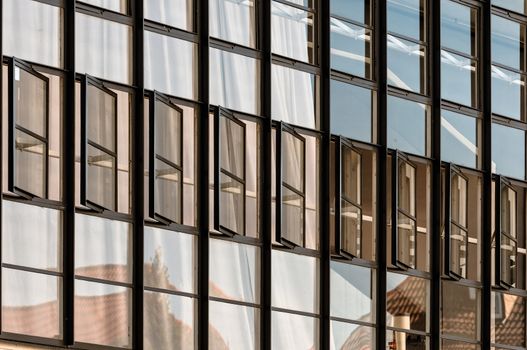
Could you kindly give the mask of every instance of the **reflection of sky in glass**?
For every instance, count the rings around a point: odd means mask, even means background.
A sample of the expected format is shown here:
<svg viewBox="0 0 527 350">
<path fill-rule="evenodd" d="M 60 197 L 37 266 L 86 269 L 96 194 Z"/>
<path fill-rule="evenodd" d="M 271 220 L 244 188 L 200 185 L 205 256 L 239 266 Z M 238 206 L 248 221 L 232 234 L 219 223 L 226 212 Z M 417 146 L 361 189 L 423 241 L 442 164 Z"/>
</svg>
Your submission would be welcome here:
<svg viewBox="0 0 527 350">
<path fill-rule="evenodd" d="M 426 115 L 427 109 L 425 105 L 396 97 L 388 96 L 388 147 L 394 149 L 398 149 L 402 151 L 418 155 L 426 155 Z"/>
<path fill-rule="evenodd" d="M 441 110 L 441 159 L 445 161 L 456 163 L 456 164 L 476 168 L 477 154 L 477 120 L 469 116 L 445 110 Z"/>
<path fill-rule="evenodd" d="M 520 13 L 525 13 L 525 0 L 493 0 L 491 1 L 492 5 L 494 5 L 499 6 Z"/>
<path fill-rule="evenodd" d="M 449 48 L 472 56 L 472 37 L 471 12 L 473 11 L 471 8 L 449 0 L 441 0 L 441 46 Z"/>
<path fill-rule="evenodd" d="M 492 66 L 492 112 L 500 115 L 519 120 L 521 117 L 521 108 L 525 86 L 525 83 L 522 79 L 521 75 L 496 66 Z"/>
<path fill-rule="evenodd" d="M 476 71 L 475 64 L 470 59 L 442 50 L 441 53 L 441 92 L 442 98 L 468 106 L 473 106 L 473 99 L 472 94 L 476 92 L 473 91 L 473 79 Z"/>
<path fill-rule="evenodd" d="M 498 63 L 505 65 L 512 68 L 519 69 L 523 68 L 522 60 L 524 43 L 522 42 L 523 36 L 521 33 L 523 28 L 518 22 L 511 21 L 497 15 L 493 15 L 491 25 L 492 30 L 491 43 L 492 61 Z"/>
<path fill-rule="evenodd" d="M 424 48 L 417 44 L 388 35 L 387 40 L 388 54 L 387 52 L 388 75 L 388 83 L 397 87 L 408 90 L 420 93 L 424 93 L 424 85 L 421 78 L 422 74 L 425 74 L 421 70 L 425 54 Z"/>
<path fill-rule="evenodd" d="M 387 28 L 389 32 L 397 33 L 417 40 L 422 40 L 425 38 L 421 38 L 421 16 L 423 15 L 420 8 L 420 0 L 387 0 Z"/>
<path fill-rule="evenodd" d="M 369 68 L 371 64 L 370 49 L 371 32 L 361 27 L 333 18 L 331 20 L 331 68 L 347 73 L 366 78 L 370 78 Z"/>
<path fill-rule="evenodd" d="M 374 328 L 354 324 L 335 321 L 331 321 L 331 331 L 330 350 L 347 349 L 349 345 L 345 346 L 347 340 L 349 340 L 351 344 L 360 344 L 362 345 L 375 343 L 374 336 L 375 332 Z M 370 350 L 374 349 L 373 344 L 371 347 L 361 348 L 361 350 Z"/>
<path fill-rule="evenodd" d="M 525 132 L 521 130 L 497 124 L 492 124 L 492 157 L 493 167 L 492 171 L 495 173 L 520 179 L 524 179 L 525 171 Z"/>
<path fill-rule="evenodd" d="M 367 15 L 365 12 L 367 8 L 365 5 L 369 0 L 330 0 L 331 12 L 332 14 L 337 15 L 341 17 L 348 18 L 357 22 L 367 24 L 366 22 L 368 19 Z"/>
<path fill-rule="evenodd" d="M 368 89 L 332 80 L 331 83 L 331 133 L 362 141 L 372 142 L 372 92 Z"/>
</svg>

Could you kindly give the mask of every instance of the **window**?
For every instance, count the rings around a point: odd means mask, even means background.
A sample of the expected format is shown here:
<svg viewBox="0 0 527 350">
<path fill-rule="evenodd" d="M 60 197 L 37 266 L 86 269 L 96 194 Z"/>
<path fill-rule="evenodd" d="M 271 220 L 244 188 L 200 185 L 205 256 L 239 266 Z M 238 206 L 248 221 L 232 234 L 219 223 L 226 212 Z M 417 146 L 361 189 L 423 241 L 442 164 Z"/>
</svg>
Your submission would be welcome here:
<svg viewBox="0 0 527 350">
<path fill-rule="evenodd" d="M 16 59 L 12 59 L 9 68 L 9 162 L 8 187 L 9 191 L 28 198 L 34 197 L 47 198 L 48 194 L 48 146 L 49 132 L 48 128 L 49 122 L 49 79 L 35 70 L 29 65 Z"/>
<path fill-rule="evenodd" d="M 463 114 L 447 109 L 441 109 L 441 159 L 444 161 L 456 163 L 456 164 L 473 168 L 478 168 L 482 162 L 480 145 L 481 139 L 481 122 L 479 118 L 469 115 Z"/>
<path fill-rule="evenodd" d="M 149 158 L 149 187 L 150 217 L 168 224 L 172 222 L 182 224 L 183 206 L 182 200 L 183 191 L 183 109 L 171 102 L 167 96 L 155 92 L 151 94 L 149 115 L 150 121 L 150 149 L 152 153 Z"/>
<path fill-rule="evenodd" d="M 168 25 L 172 27 L 180 28 L 188 31 L 192 31 L 194 26 L 194 0 L 144 0 L 144 15 L 145 19 Z"/>
<path fill-rule="evenodd" d="M 104 86 L 102 82 L 90 76 L 84 76 L 82 81 L 81 116 L 81 180 L 80 184 L 81 204 L 98 211 L 106 210 L 117 211 L 117 206 L 117 124 L 117 94 Z"/>
<path fill-rule="evenodd" d="M 518 246 L 517 225 L 517 196 L 516 192 L 511 186 L 506 179 L 498 176 L 496 183 L 495 211 L 496 235 L 495 239 L 496 243 L 496 247 L 495 252 L 496 256 L 495 260 L 496 266 L 495 270 L 496 274 L 496 283 L 506 288 L 515 287 L 516 285 Z"/>
<path fill-rule="evenodd" d="M 256 45 L 256 27 L 255 0 L 242 1 L 222 0 L 211 0 L 209 3 L 209 31 L 211 36 L 242 45 L 254 48 Z"/>
<path fill-rule="evenodd" d="M 478 341 L 480 337 L 480 320 L 481 300 L 480 298 L 481 290 L 477 288 L 464 286 L 458 283 L 447 281 L 443 281 L 441 288 L 441 300 L 442 304 L 441 311 L 441 329 L 442 337 L 452 337 L 457 340 Z M 469 349 L 466 344 L 458 347 L 449 347 L 446 349 Z"/>
<path fill-rule="evenodd" d="M 493 6 L 499 6 L 509 10 L 515 11 L 521 14 L 525 14 L 527 11 L 527 3 L 523 0 L 492 0 L 491 2 Z"/>
<path fill-rule="evenodd" d="M 492 291 L 491 296 L 491 343 L 498 345 L 495 349 L 499 350 L 513 347 L 518 348 L 525 348 L 526 344 L 526 301 L 524 297 L 515 295 Z M 499 347 L 500 344 L 504 347 Z"/>
<path fill-rule="evenodd" d="M 520 129 L 494 122 L 492 125 L 492 172 L 502 175 L 514 178 L 521 179 L 525 179 L 525 140 L 525 131 Z"/>
<path fill-rule="evenodd" d="M 128 12 L 128 0 L 82 0 L 82 2 L 113 11 L 118 12 L 125 14 L 129 13 Z"/>
<path fill-rule="evenodd" d="M 467 277 L 468 245 L 468 220 L 467 216 L 468 212 L 468 179 L 454 166 L 449 164 L 446 168 L 446 174 L 449 178 L 445 182 L 445 200 L 447 220 L 445 223 L 445 263 L 446 261 L 445 271 L 448 275 L 457 279 Z"/>
<path fill-rule="evenodd" d="M 276 125 L 276 197 L 277 201 L 276 210 L 276 240 L 280 243 L 290 247 L 305 245 L 305 192 L 306 188 L 305 183 L 305 154 L 306 150 L 305 139 L 292 128 L 284 123 L 280 123 Z"/>
</svg>

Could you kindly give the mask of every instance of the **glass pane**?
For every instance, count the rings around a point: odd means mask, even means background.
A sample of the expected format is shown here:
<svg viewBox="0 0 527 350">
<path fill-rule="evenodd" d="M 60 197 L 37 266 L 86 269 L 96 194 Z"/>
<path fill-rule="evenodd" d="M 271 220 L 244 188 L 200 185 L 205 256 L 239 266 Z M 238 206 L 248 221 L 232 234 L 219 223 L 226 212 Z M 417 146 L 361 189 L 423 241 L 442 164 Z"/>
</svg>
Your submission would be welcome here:
<svg viewBox="0 0 527 350">
<path fill-rule="evenodd" d="M 257 115 L 260 113 L 260 61 L 253 58 L 221 50 L 211 48 L 209 52 L 210 53 L 209 62 L 210 77 L 209 82 L 210 104 L 217 105 Z"/>
<path fill-rule="evenodd" d="M 4 268 L 2 268 L 2 332 L 8 332 L 40 337 L 62 339 L 62 279 L 58 277 L 35 273 Z"/>
<path fill-rule="evenodd" d="M 428 108 L 426 105 L 395 97 L 388 95 L 388 147 L 423 156 L 427 154 L 427 139 L 428 129 L 427 131 Z"/>
<path fill-rule="evenodd" d="M 220 201 L 219 205 L 220 217 L 220 224 L 235 233 L 242 234 L 246 233 L 244 225 L 245 221 L 244 200 L 244 184 L 231 177 L 221 173 L 220 176 Z"/>
<path fill-rule="evenodd" d="M 499 6 L 516 12 L 524 14 L 526 11 L 526 5 L 525 0 L 493 0 L 491 1 L 492 5 L 494 5 Z"/>
<path fill-rule="evenodd" d="M 304 349 L 318 349 L 319 329 L 319 323 L 318 319 L 299 315 L 273 311 L 272 314 L 272 332 L 271 336 L 272 342 L 272 349 L 277 350 Z"/>
<path fill-rule="evenodd" d="M 397 240 L 398 238 L 397 247 L 397 260 L 410 268 L 416 268 L 416 222 L 405 215 L 401 213 L 398 214 L 397 231 Z"/>
<path fill-rule="evenodd" d="M 446 110 L 441 110 L 441 159 L 448 162 L 452 162 L 460 165 L 477 168 L 478 164 L 478 158 L 480 153 L 478 139 L 478 119 L 458 113 Z"/>
<path fill-rule="evenodd" d="M 425 23 L 425 12 L 424 1 L 416 0 L 387 0 L 387 27 L 389 32 L 397 33 L 416 40 L 424 41 L 426 40 L 424 27 Z"/>
<path fill-rule="evenodd" d="M 516 242 L 503 234 L 501 237 L 501 272 L 500 274 L 501 280 L 511 286 L 516 286 L 517 257 L 517 250 Z"/>
<path fill-rule="evenodd" d="M 451 214 L 451 220 L 455 223 L 463 227 L 467 228 L 467 199 L 468 181 L 457 173 L 453 173 L 451 179 L 451 202 L 450 206 Z"/>
<path fill-rule="evenodd" d="M 315 88 L 316 82 L 315 75 L 297 70 L 274 64 L 272 66 L 272 118 L 275 120 L 281 120 L 285 122 L 313 129 L 317 126 L 315 107 Z"/>
<path fill-rule="evenodd" d="M 254 0 L 241 1 L 223 0 L 211 0 L 209 3 L 209 34 L 214 37 L 246 46 L 255 48 L 256 44 L 256 24 Z"/>
<path fill-rule="evenodd" d="M 144 226 L 144 282 L 145 286 L 176 291 L 191 293 L 196 293 L 196 285 L 197 267 L 196 262 L 197 236 L 148 226 Z"/>
<path fill-rule="evenodd" d="M 3 55 L 16 57 L 30 61 L 61 68 L 63 67 L 63 49 L 64 45 L 63 30 L 63 10 L 58 7 L 45 4 L 41 2 L 28 0 L 5 0 L 2 2 L 3 8 L 3 15 L 2 19 L 3 27 Z"/>
<path fill-rule="evenodd" d="M 313 257 L 300 255 L 277 250 L 272 250 L 272 306 L 287 309 L 306 312 L 317 313 L 319 308 L 319 279 L 318 275 L 319 267 L 319 260 Z"/>
<path fill-rule="evenodd" d="M 220 117 L 220 132 L 221 168 L 224 169 L 233 174 L 241 179 L 244 179 L 245 167 L 245 130 L 243 126 L 236 122 L 225 117 Z"/>
<path fill-rule="evenodd" d="M 330 281 L 331 299 L 331 316 L 336 317 L 370 323 L 375 323 L 375 311 L 376 307 L 375 298 L 375 270 L 350 264 L 331 261 Z"/>
<path fill-rule="evenodd" d="M 132 27 L 115 22 L 79 13 L 76 13 L 75 18 L 76 27 L 75 30 L 75 54 L 76 70 L 80 73 L 87 73 L 94 76 L 126 84 L 132 84 L 132 69 L 133 65 L 132 52 Z"/>
<path fill-rule="evenodd" d="M 87 92 L 87 134 L 88 140 L 94 142 L 112 152 L 116 151 L 116 127 L 117 106 L 116 102 L 117 98 L 97 87 L 88 83 Z"/>
<path fill-rule="evenodd" d="M 362 213 L 361 209 L 343 199 L 341 202 L 341 247 L 344 251 L 357 257 L 361 257 L 361 244 L 362 238 L 361 234 L 362 230 Z"/>
<path fill-rule="evenodd" d="M 441 349 L 444 350 L 480 350 L 480 346 L 477 344 L 461 342 L 462 341 L 457 341 L 445 339 L 441 339 Z M 491 348 L 492 350 L 496 350 L 492 347 Z"/>
<path fill-rule="evenodd" d="M 492 66 L 492 112 L 500 115 L 519 120 L 524 119 L 523 114 L 525 110 L 525 77 L 520 74 L 495 66 Z"/>
<path fill-rule="evenodd" d="M 331 133 L 366 142 L 374 142 L 373 132 L 373 118 L 375 118 L 376 103 L 375 92 L 368 89 L 334 80 L 331 80 Z"/>
<path fill-rule="evenodd" d="M 301 61 L 311 63 L 315 63 L 314 52 L 314 45 L 313 14 L 278 2 L 272 1 L 271 9 L 272 13 L 272 49 L 273 53 L 292 58 Z"/>
<path fill-rule="evenodd" d="M 476 56 L 476 49 L 477 37 L 476 30 L 477 10 L 454 1 L 446 0 L 441 0 L 441 45 L 459 52 L 472 56 Z"/>
<path fill-rule="evenodd" d="M 42 198 L 46 198 L 46 178 L 47 174 L 46 153 L 46 144 L 39 140 L 17 129 L 15 132 L 15 153 L 14 186 Z"/>
<path fill-rule="evenodd" d="M 48 108 L 47 104 L 48 92 L 48 86 L 46 81 L 35 75 L 30 73 L 25 70 L 15 66 L 14 69 L 14 78 L 15 120 L 16 124 L 42 137 L 47 138 L 48 131 L 47 128 L 47 116 Z"/>
<path fill-rule="evenodd" d="M 290 242 L 300 246 L 304 246 L 304 203 L 304 198 L 295 192 L 284 186 L 282 186 L 282 218 L 281 233 L 282 237 Z"/>
<path fill-rule="evenodd" d="M 180 170 L 170 166 L 164 162 L 157 159 L 155 161 L 155 180 L 154 189 L 155 201 L 154 206 L 155 212 L 165 218 L 177 223 L 182 223 L 182 175 Z"/>
<path fill-rule="evenodd" d="M 399 160 L 398 169 L 399 173 L 398 174 L 398 206 L 399 210 L 404 210 L 408 214 L 412 216 L 416 216 L 416 169 L 411 165 L 405 161 Z"/>
<path fill-rule="evenodd" d="M 343 195 L 349 200 L 359 205 L 361 204 L 361 187 L 362 183 L 361 156 L 358 152 L 346 146 L 341 147 L 342 153 L 342 172 L 341 177 Z"/>
<path fill-rule="evenodd" d="M 51 271 L 62 271 L 62 212 L 56 210 L 4 200 L 2 203 L 2 261 L 5 263 L 35 268 L 44 269 Z"/>
<path fill-rule="evenodd" d="M 78 280 L 75 281 L 74 322 L 75 342 L 93 343 L 100 345 L 131 348 L 132 298 L 132 290 L 124 287 Z"/>
<path fill-rule="evenodd" d="M 144 0 L 144 18 L 165 24 L 170 26 L 179 28 L 190 31 L 193 29 L 194 15 L 194 4 L 193 0 Z"/>
<path fill-rule="evenodd" d="M 261 131 L 259 123 L 253 122 L 245 121 L 246 127 L 246 172 L 245 176 L 246 184 L 246 194 L 246 230 L 245 234 L 248 236 L 257 238 L 260 233 L 260 212 L 261 206 L 259 201 L 262 188 L 261 187 L 260 178 L 261 164 L 260 153 Z"/>
<path fill-rule="evenodd" d="M 131 258 L 132 252 L 131 245 L 131 225 L 127 223 L 87 215 L 75 214 L 75 274 L 88 277 L 103 279 L 127 283 L 132 281 L 132 267 Z"/>
<path fill-rule="evenodd" d="M 287 131 L 282 131 L 282 166 L 283 172 L 282 176 L 283 182 L 300 192 L 304 192 L 304 180 L 305 174 L 304 170 L 305 158 L 305 144 L 303 140 Z"/>
<path fill-rule="evenodd" d="M 429 338 L 425 336 L 421 335 L 402 332 L 397 331 L 393 330 L 387 330 L 386 335 L 386 349 L 400 349 L 423 350 L 429 350 Z"/>
<path fill-rule="evenodd" d="M 375 329 L 372 327 L 363 326 L 356 324 L 333 321 L 331 321 L 330 326 L 331 339 L 330 350 L 346 349 L 375 350 Z"/>
<path fill-rule="evenodd" d="M 492 172 L 520 179 L 524 179 L 525 175 L 525 132 L 521 130 L 497 124 L 492 124 Z"/>
<path fill-rule="evenodd" d="M 441 71 L 441 92 L 442 98 L 458 103 L 476 108 L 477 106 L 476 88 L 477 84 L 477 75 L 476 62 L 464 57 L 442 50 L 441 53 Z"/>
<path fill-rule="evenodd" d="M 371 18 L 371 9 L 370 0 L 331 0 L 331 14 L 337 15 L 341 17 L 347 18 L 352 20 L 358 22 L 365 24 L 370 24 Z"/>
<path fill-rule="evenodd" d="M 260 273 L 260 250 L 258 247 L 216 239 L 210 239 L 209 283 L 209 292 L 211 296 L 225 299 L 255 303 L 259 303 Z"/>
<path fill-rule="evenodd" d="M 479 313 L 480 303 L 480 290 L 476 288 L 462 286 L 455 283 L 445 281 L 442 284 L 441 294 L 442 306 L 441 308 L 442 312 L 441 325 L 442 333 L 451 336 L 466 338 L 473 340 L 479 340 L 479 323 L 480 317 Z"/>
<path fill-rule="evenodd" d="M 87 144 L 87 184 L 86 195 L 88 200 L 110 210 L 115 210 L 116 206 L 116 197 L 115 193 L 116 189 L 115 179 L 116 165 L 115 157 L 101 151 L 97 148 Z"/>
<path fill-rule="evenodd" d="M 504 293 L 492 292 L 491 303 L 491 342 L 496 344 L 525 347 L 526 343 L 525 327 L 526 325 L 526 315 L 525 298 Z"/>
<path fill-rule="evenodd" d="M 190 99 L 195 99 L 197 96 L 197 67 L 198 55 L 197 44 L 183 40 L 155 33 L 148 31 L 144 31 L 144 64 L 145 86 L 147 89 L 156 90 L 172 95 Z"/>
<path fill-rule="evenodd" d="M 452 223 L 450 229 L 450 247 L 451 251 L 450 270 L 455 273 L 462 278 L 466 278 L 467 272 L 467 232 Z"/>
<path fill-rule="evenodd" d="M 373 79 L 372 66 L 372 47 L 371 43 L 372 35 L 372 31 L 356 25 L 335 18 L 331 18 L 331 68 L 347 73 L 369 79 Z"/>
<path fill-rule="evenodd" d="M 196 330 L 195 323 L 195 300 L 192 298 L 175 295 L 145 291 L 144 296 L 144 339 L 143 345 L 145 349 L 151 350 L 177 348 L 180 349 L 195 349 Z"/>
<path fill-rule="evenodd" d="M 259 343 L 260 339 L 259 328 L 259 310 L 252 307 L 243 306 L 212 301 L 209 301 L 209 349 L 251 350 L 260 348 Z"/>
<path fill-rule="evenodd" d="M 406 40 L 401 39 L 391 35 L 387 35 L 387 65 L 388 63 L 387 73 L 388 83 L 396 87 L 415 92 L 425 94 L 426 92 L 426 56 L 425 47 Z"/>
<path fill-rule="evenodd" d="M 492 31 L 491 41 L 492 47 L 492 61 L 519 70 L 525 69 L 524 59 L 525 49 L 525 26 L 524 26 L 517 22 L 509 20 L 497 15 L 492 15 L 491 25 Z"/>
<path fill-rule="evenodd" d="M 82 0 L 82 2 L 90 4 L 107 9 L 112 11 L 119 12 L 125 14 L 127 14 L 128 10 L 128 4 L 127 0 Z"/>
<path fill-rule="evenodd" d="M 516 192 L 511 188 L 502 184 L 501 193 L 501 211 L 500 215 L 501 223 L 501 232 L 506 234 L 514 238 L 517 236 L 516 231 L 517 220 L 516 215 L 517 207 L 516 198 Z"/>
<path fill-rule="evenodd" d="M 423 331 L 428 331 L 429 327 L 429 280 L 392 273 L 387 273 L 387 326 L 403 329 Z"/>
<path fill-rule="evenodd" d="M 167 160 L 177 165 L 182 166 L 182 161 L 181 157 L 182 153 L 182 135 L 183 111 L 180 109 L 158 100 L 155 103 L 155 109 L 156 113 L 155 120 L 155 124 L 156 128 L 155 133 L 155 153 L 163 157 Z"/>
</svg>

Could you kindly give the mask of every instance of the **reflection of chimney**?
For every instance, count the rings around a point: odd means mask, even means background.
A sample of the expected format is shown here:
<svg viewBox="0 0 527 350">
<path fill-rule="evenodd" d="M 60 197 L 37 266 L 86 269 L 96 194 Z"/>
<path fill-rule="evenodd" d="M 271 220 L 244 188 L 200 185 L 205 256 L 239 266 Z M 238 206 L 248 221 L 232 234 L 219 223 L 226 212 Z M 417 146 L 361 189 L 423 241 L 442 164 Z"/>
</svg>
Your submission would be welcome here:
<svg viewBox="0 0 527 350">
<path fill-rule="evenodd" d="M 410 329 L 410 315 L 398 315 L 393 317 L 393 325 L 395 328 L 404 329 Z M 406 350 L 406 333 L 402 332 L 396 332 L 394 338 L 396 345 L 396 349 L 399 350 Z"/>
</svg>

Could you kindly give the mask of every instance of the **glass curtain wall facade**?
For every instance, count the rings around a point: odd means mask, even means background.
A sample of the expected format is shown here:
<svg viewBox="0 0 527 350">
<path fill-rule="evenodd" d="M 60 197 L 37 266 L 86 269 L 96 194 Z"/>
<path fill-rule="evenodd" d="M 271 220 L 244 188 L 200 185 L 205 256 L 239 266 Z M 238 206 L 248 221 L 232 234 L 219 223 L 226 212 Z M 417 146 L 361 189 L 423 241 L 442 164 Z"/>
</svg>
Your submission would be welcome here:
<svg viewBox="0 0 527 350">
<path fill-rule="evenodd" d="M 5 348 L 146 349 L 254 349 L 527 350 L 527 194 L 526 151 L 527 1 L 517 0 L 1 0 L 2 97 L 0 234 L 0 346 Z"/>
</svg>

